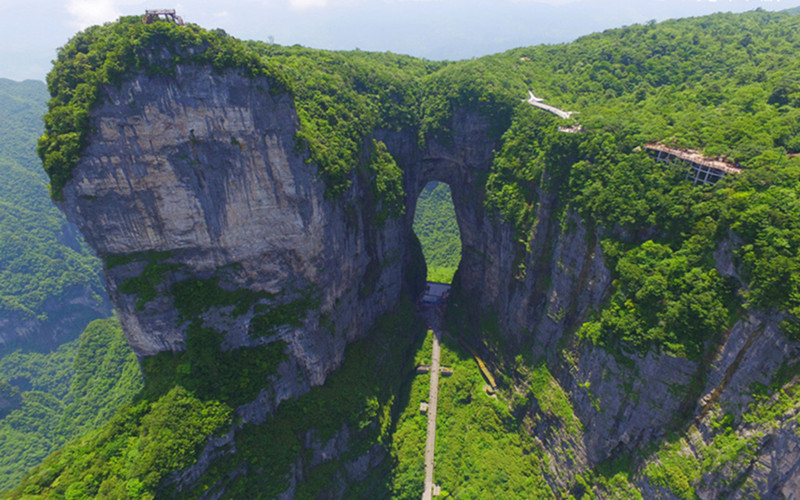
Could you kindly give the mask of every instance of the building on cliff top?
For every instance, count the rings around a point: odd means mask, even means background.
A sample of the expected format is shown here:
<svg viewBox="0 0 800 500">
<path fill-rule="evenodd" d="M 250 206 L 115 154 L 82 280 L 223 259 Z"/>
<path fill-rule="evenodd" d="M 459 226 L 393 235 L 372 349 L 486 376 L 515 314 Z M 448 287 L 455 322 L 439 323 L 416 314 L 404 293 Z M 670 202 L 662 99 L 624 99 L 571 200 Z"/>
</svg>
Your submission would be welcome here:
<svg viewBox="0 0 800 500">
<path fill-rule="evenodd" d="M 645 148 L 646 152 L 658 162 L 669 164 L 680 163 L 687 164 L 689 168 L 686 175 L 686 179 L 693 180 L 694 183 L 713 184 L 728 174 L 737 175 L 743 169 L 738 165 L 728 161 L 721 157 L 717 158 L 706 157 L 696 150 L 674 148 L 658 143 L 646 143 Z"/>
<path fill-rule="evenodd" d="M 143 24 L 151 24 L 159 20 L 170 21 L 179 26 L 183 26 L 184 22 L 182 17 L 176 15 L 176 10 L 172 9 L 163 9 L 161 10 L 146 10 L 146 14 L 142 20 Z"/>
</svg>

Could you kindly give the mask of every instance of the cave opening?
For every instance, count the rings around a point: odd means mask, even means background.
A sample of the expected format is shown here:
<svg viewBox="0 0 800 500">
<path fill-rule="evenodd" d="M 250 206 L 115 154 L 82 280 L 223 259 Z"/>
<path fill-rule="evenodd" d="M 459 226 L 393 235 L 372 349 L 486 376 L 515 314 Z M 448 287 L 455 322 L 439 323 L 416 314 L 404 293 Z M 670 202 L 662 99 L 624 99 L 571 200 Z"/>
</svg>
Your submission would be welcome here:
<svg viewBox="0 0 800 500">
<path fill-rule="evenodd" d="M 447 292 L 461 260 L 462 252 L 461 234 L 452 199 L 451 187 L 445 182 L 432 181 L 427 183 L 418 196 L 414 215 L 413 230 L 420 242 L 427 269 L 427 277 L 426 296 L 438 297 Z"/>
</svg>

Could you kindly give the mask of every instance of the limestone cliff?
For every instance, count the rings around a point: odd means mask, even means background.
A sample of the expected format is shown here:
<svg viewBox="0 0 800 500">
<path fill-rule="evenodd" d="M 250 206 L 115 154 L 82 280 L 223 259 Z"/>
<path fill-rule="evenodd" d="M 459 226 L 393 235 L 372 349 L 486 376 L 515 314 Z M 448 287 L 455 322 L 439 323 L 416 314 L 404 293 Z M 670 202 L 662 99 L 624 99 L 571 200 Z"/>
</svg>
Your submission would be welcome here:
<svg viewBox="0 0 800 500">
<path fill-rule="evenodd" d="M 539 439 L 551 460 L 551 483 L 555 489 L 569 487 L 578 473 L 623 457 L 643 456 L 636 468 L 636 485 L 646 498 L 682 498 L 669 489 L 654 486 L 652 468 L 661 466 L 663 456 L 680 461 L 693 457 L 699 498 L 791 497 L 797 486 L 799 458 L 794 418 L 798 411 L 789 367 L 800 352 L 800 345 L 779 331 L 783 315 L 749 311 L 715 344 L 709 345 L 707 358 L 698 362 L 663 354 L 614 353 L 575 338 L 574 332 L 606 298 L 613 282 L 594 231 L 572 215 L 564 224 L 550 212 L 557 200 L 541 192 L 538 220 L 523 267 L 514 261 L 511 228 L 490 224 L 493 238 L 484 237 L 488 266 L 459 270 L 462 286 L 480 299 L 479 314 L 495 316 L 502 325 L 505 356 L 522 353 L 549 366 L 571 403 L 573 412 L 582 425 L 579 432 L 541 409 L 534 397 L 525 411 L 531 418 L 528 431 Z M 727 239 L 714 252 L 720 274 L 742 281 L 731 255 L 736 245 Z M 682 445 L 648 455 L 641 451 L 667 438 Z M 769 390 L 758 400 L 753 387 L 781 387 L 786 383 L 790 389 L 769 397 Z M 469 272 L 488 273 L 481 286 L 463 282 Z M 720 450 L 728 446 L 736 450 L 722 459 Z M 520 266 L 529 272 L 520 274 Z"/>
<path fill-rule="evenodd" d="M 513 367 L 517 355 L 547 365 L 581 425 L 573 428 L 547 412 L 535 397 L 529 397 L 514 411 L 550 457 L 546 478 L 555 491 L 565 491 L 578 475 L 621 457 L 634 457 L 636 487 L 654 495 L 671 495 L 646 472 L 668 458 L 636 455 L 677 433 L 694 439 L 674 453 L 701 460 L 717 438 L 735 436 L 754 450 L 742 458 L 745 464 L 715 463 L 702 470 L 700 497 L 790 492 L 799 477 L 793 406 L 781 414 L 777 428 L 746 416 L 754 401 L 752 386 L 781 382 L 780 368 L 797 355 L 798 345 L 778 331 L 779 316 L 745 310 L 726 334 L 707 342 L 707 360 L 693 361 L 663 353 L 604 349 L 573 334 L 609 296 L 613 279 L 599 240 L 616 229 L 590 225 L 566 207 L 553 190 L 537 189 L 533 230 L 521 240 L 511 225 L 485 207 L 486 179 L 501 140 L 495 118 L 468 106 L 453 105 L 448 121 L 449 136 L 420 140 L 417 126 L 375 127 L 362 138 L 364 152 L 372 140 L 381 141 L 402 172 L 405 213 L 377 222 L 381 201 L 374 193 L 365 152 L 348 175 L 349 187 L 339 196 L 328 196 L 319 168 L 297 137 L 301 127 L 293 94 L 272 87 L 271 79 L 182 62 L 170 72 L 131 72 L 117 84 L 102 85 L 100 101 L 92 108 L 87 144 L 63 188 L 61 206 L 104 260 L 108 289 L 129 342 L 141 360 L 188 349 L 201 327 L 222 335 L 221 352 L 229 353 L 270 345 L 284 345 L 285 359 L 260 381 L 258 394 L 238 405 L 232 430 L 209 440 L 196 463 L 169 476 L 179 488 L 193 488 L 219 456 L 234 454 L 234 434 L 244 425 L 262 423 L 282 403 L 321 385 L 343 362 L 346 344 L 364 337 L 379 315 L 394 308 L 405 291 L 411 294 L 422 285 L 420 250 L 411 228 L 416 197 L 429 180 L 449 183 L 461 231 L 463 255 L 456 277 L 452 305 L 468 323 L 493 323 L 497 332 L 474 331 L 469 340 L 497 370 L 509 373 L 507 393 L 525 390 Z M 311 467 L 338 459 L 356 431 L 345 426 L 322 443 L 310 431 L 291 468 L 288 498 Z M 342 476 L 356 482 L 385 457 L 377 446 L 342 464 Z M 739 279 L 729 240 L 717 250 L 718 272 Z M 224 485 L 217 484 L 204 496 L 224 496 Z M 720 424 L 723 412 L 735 416 Z"/>
<path fill-rule="evenodd" d="M 104 103 L 93 111 L 94 131 L 71 180 L 65 188 L 63 208 L 106 262 L 106 283 L 129 341 L 139 359 L 164 351 L 184 349 L 185 327 L 171 303 L 170 287 L 181 280 L 219 278 L 222 289 L 247 289 L 285 304 L 304 294 L 312 294 L 319 307 L 302 312 L 301 326 L 282 326 L 274 335 L 257 339 L 247 333 L 253 310 L 231 321 L 214 309 L 207 316 L 225 334 L 224 349 L 237 349 L 260 342 L 286 341 L 289 358 L 276 383 L 272 404 L 322 383 L 327 375 L 341 364 L 345 343 L 362 336 L 377 316 L 392 307 L 398 299 L 408 251 L 401 239 L 402 221 L 391 221 L 379 229 L 372 223 L 370 207 L 353 203 L 364 196 L 357 181 L 347 198 L 333 202 L 324 198 L 324 186 L 294 143 L 298 120 L 289 94 L 271 94 L 268 81 L 244 78 L 231 72 L 220 75 L 203 66 L 179 66 L 174 77 L 136 75 L 118 87 L 107 86 Z M 143 303 L 135 293 L 122 293 L 120 285 L 140 275 L 155 257 L 170 269 L 159 278 L 154 299 Z"/>
</svg>

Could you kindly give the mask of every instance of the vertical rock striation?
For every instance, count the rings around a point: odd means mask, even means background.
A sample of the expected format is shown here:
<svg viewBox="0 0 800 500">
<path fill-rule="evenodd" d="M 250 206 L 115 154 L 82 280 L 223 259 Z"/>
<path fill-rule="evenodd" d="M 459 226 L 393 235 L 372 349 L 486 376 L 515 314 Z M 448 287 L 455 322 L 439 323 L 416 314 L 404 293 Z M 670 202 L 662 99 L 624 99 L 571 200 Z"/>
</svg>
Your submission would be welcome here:
<svg viewBox="0 0 800 500">
<path fill-rule="evenodd" d="M 299 124 L 290 94 L 273 94 L 266 79 L 242 77 L 234 71 L 218 73 L 205 66 L 177 65 L 173 76 L 135 74 L 119 86 L 104 86 L 103 102 L 94 108 L 89 143 L 63 192 L 62 208 L 106 262 L 106 283 L 129 341 L 140 360 L 163 351 L 182 351 L 186 341 L 186 323 L 174 307 L 173 284 L 190 279 L 217 279 L 222 290 L 248 290 L 262 297 L 257 304 L 284 304 L 308 296 L 315 307 L 301 311 L 298 325 L 282 325 L 271 335 L 257 339 L 247 333 L 255 313 L 253 308 L 238 316 L 230 313 L 230 307 L 213 307 L 204 314 L 205 325 L 224 333 L 224 349 L 231 350 L 279 340 L 287 342 L 288 361 L 278 371 L 273 389 L 256 408 L 242 408 L 247 419 L 258 421 L 282 399 L 293 397 L 322 381 L 341 364 L 346 343 L 364 335 L 377 316 L 395 305 L 402 287 L 405 257 L 398 220 L 377 228 L 372 222 L 372 208 L 358 202 L 364 195 L 364 185 L 358 178 L 343 200 L 325 200 L 324 186 L 293 141 Z M 155 294 L 147 300 L 135 293 L 126 293 L 125 281 L 138 278 L 154 263 L 162 266 L 153 283 Z"/>
</svg>

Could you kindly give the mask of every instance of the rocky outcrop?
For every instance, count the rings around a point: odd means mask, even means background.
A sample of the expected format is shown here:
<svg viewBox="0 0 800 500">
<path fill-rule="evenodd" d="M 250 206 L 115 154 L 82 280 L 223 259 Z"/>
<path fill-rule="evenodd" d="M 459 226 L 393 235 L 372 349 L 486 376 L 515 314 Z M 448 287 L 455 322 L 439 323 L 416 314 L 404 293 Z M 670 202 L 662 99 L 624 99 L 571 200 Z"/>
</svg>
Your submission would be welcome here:
<svg viewBox="0 0 800 500">
<path fill-rule="evenodd" d="M 106 282 L 131 346 L 141 359 L 166 350 L 181 350 L 185 342 L 185 329 L 168 293 L 173 283 L 190 278 L 221 278 L 220 287 L 270 294 L 285 302 L 312 288 L 320 306 L 306 315 L 300 328 L 285 328 L 269 340 L 285 340 L 304 383 L 286 391 L 286 398 L 322 381 L 341 363 L 344 344 L 362 336 L 376 316 L 395 305 L 417 248 L 412 233 L 413 209 L 380 227 L 373 221 L 366 180 L 356 175 L 351 189 L 341 199 L 328 200 L 314 169 L 293 141 L 299 125 L 290 94 L 271 94 L 267 80 L 245 78 L 232 71 L 220 74 L 201 66 L 177 66 L 175 76 L 138 75 L 117 86 L 106 86 L 103 103 L 92 110 L 93 131 L 80 161 L 64 191 L 63 209 L 83 232 L 91 246 L 106 260 Z M 484 191 L 474 178 L 489 169 L 494 146 L 486 120 L 476 115 L 457 115 L 453 143 L 446 146 L 435 143 L 420 151 L 414 132 L 377 132 L 405 172 L 406 207 L 413 207 L 419 192 L 431 180 L 447 181 L 452 186 L 467 255 L 479 254 L 486 241 L 482 228 L 491 224 L 479 203 Z M 138 295 L 120 290 L 122 283 L 138 277 L 154 262 L 163 266 L 154 298 L 143 303 Z M 226 348 L 233 349 L 247 345 L 250 314 L 225 326 Z"/>
<path fill-rule="evenodd" d="M 178 65 L 173 76 L 133 74 L 118 86 L 104 86 L 102 102 L 92 110 L 92 130 L 81 158 L 64 190 L 61 206 L 105 262 L 105 281 L 128 340 L 140 359 L 185 348 L 189 324 L 177 308 L 176 284 L 194 280 L 217 283 L 223 291 L 248 290 L 257 300 L 243 312 L 234 313 L 232 304 L 210 304 L 203 310 L 202 325 L 224 334 L 223 350 L 236 350 L 278 341 L 285 342 L 287 358 L 265 381 L 258 397 L 236 409 L 239 423 L 260 423 L 285 399 L 293 398 L 320 384 L 342 363 L 346 344 L 365 335 L 377 316 L 396 306 L 403 288 L 422 286 L 421 251 L 412 231 L 413 210 L 382 225 L 375 223 L 376 203 L 364 171 L 357 171 L 347 192 L 339 199 L 328 199 L 315 168 L 295 143 L 298 121 L 291 95 L 271 92 L 267 79 L 243 77 L 233 70 L 220 73 L 203 66 Z M 480 228 L 490 224 L 482 208 L 483 187 L 474 179 L 489 168 L 497 137 L 492 138 L 485 118 L 460 112 L 451 145 L 432 144 L 420 150 L 414 131 L 376 131 L 403 170 L 407 207 L 413 207 L 419 192 L 431 180 L 443 180 L 453 186 L 466 252 L 485 244 Z M 314 303 L 299 313 L 299 321 L 279 326 L 267 334 L 254 337 L 250 331 L 259 306 L 289 305 L 302 296 Z M 172 478 L 180 484 L 191 484 L 216 455 L 230 448 L 229 439 L 213 439 L 196 465 Z M 378 449 L 348 465 L 347 476 L 361 477 L 364 467 L 382 458 Z"/>
<path fill-rule="evenodd" d="M 349 190 L 340 199 L 325 198 L 325 186 L 294 140 L 299 124 L 291 95 L 271 92 L 267 79 L 242 77 L 234 71 L 216 72 L 204 66 L 179 65 L 172 76 L 136 74 L 116 86 L 105 86 L 103 100 L 92 112 L 93 132 L 70 181 L 64 186 L 62 207 L 106 263 L 106 283 L 127 337 L 139 358 L 185 349 L 188 323 L 175 306 L 174 284 L 190 280 L 214 280 L 225 291 L 251 291 L 255 301 L 236 315 L 232 304 L 211 305 L 201 314 L 205 326 L 224 334 L 224 350 L 244 349 L 266 343 L 285 341 L 287 358 L 265 381 L 259 396 L 237 408 L 237 422 L 259 424 L 283 402 L 319 385 L 342 363 L 346 344 L 365 335 L 377 316 L 393 308 L 404 289 L 420 285 L 419 249 L 411 228 L 416 197 L 429 180 L 449 183 L 461 232 L 463 253 L 456 281 L 460 298 L 469 301 L 471 315 L 495 318 L 502 332 L 488 350 L 498 365 L 522 352 L 547 364 L 583 426 L 579 434 L 560 432 L 558 422 L 531 428 L 551 450 L 574 449 L 570 455 L 551 452 L 551 484 L 564 489 L 576 474 L 614 457 L 657 441 L 687 422 L 700 422 L 703 439 L 713 440 L 719 432 L 710 423 L 713 408 L 739 409 L 752 403 L 751 386 L 770 383 L 780 367 L 797 354 L 797 346 L 778 333 L 776 318 L 752 313 L 741 319 L 718 345 L 712 367 L 662 354 L 613 353 L 574 338 L 574 330 L 606 299 L 613 280 L 604 260 L 597 232 L 562 207 L 554 194 L 538 192 L 537 221 L 527 248 L 515 238 L 511 227 L 485 211 L 483 182 L 499 140 L 485 116 L 456 109 L 452 122 L 452 142 L 430 141 L 420 148 L 415 131 L 374 131 L 404 172 L 406 214 L 380 225 L 374 221 L 378 201 L 370 194 L 367 174 L 358 169 Z M 798 456 L 794 422 L 787 418 L 778 429 L 764 431 L 748 476 L 763 496 L 794 486 Z M 299 312 L 298 319 L 255 337 L 250 330 L 259 306 L 294 303 L 300 297 L 313 297 L 313 305 Z M 177 483 L 191 485 L 220 452 L 233 452 L 230 434 L 210 441 L 198 463 L 172 478 Z M 345 427 L 328 443 L 305 443 L 311 466 L 339 457 L 347 451 L 348 431 Z M 357 480 L 384 457 L 377 447 L 345 464 L 341 484 Z M 730 245 L 718 250 L 721 273 L 735 273 Z M 144 278 L 152 293 L 130 293 L 130 282 Z M 303 465 L 295 466 L 287 496 L 302 479 Z M 707 496 L 722 494 L 710 470 Z M 639 487 L 661 492 L 642 475 Z M 750 428 L 737 421 L 743 434 Z M 540 412 L 535 403 L 526 411 Z"/>
<path fill-rule="evenodd" d="M 711 358 L 698 362 L 651 352 L 645 355 L 617 350 L 607 350 L 579 340 L 572 334 L 593 308 L 599 308 L 612 282 L 596 240 L 578 220 L 571 220 L 561 231 L 544 231 L 552 258 L 547 267 L 545 286 L 537 288 L 536 277 L 525 276 L 526 287 L 512 288 L 504 300 L 521 305 L 537 296 L 537 290 L 543 288 L 537 306 L 528 308 L 526 314 L 500 313 L 511 333 L 516 331 L 523 341 L 528 327 L 531 341 L 526 347 L 534 359 L 545 360 L 570 401 L 575 416 L 584 427 L 576 435 L 565 422 L 536 427 L 533 431 L 544 443 L 543 448 L 550 458 L 551 484 L 557 488 L 569 487 L 576 473 L 621 456 L 634 456 L 659 443 L 662 448 L 681 435 L 688 444 L 677 453 L 697 460 L 696 494 L 701 498 L 791 497 L 796 488 L 800 458 L 797 446 L 796 418 L 800 409 L 800 397 L 796 396 L 797 372 L 794 362 L 800 352 L 800 345 L 786 337 L 777 326 L 783 319 L 782 314 L 749 311 L 707 349 Z M 658 451 L 638 464 L 637 486 L 646 498 L 679 498 L 672 490 L 652 482 L 646 468 L 662 463 Z M 721 273 L 741 281 L 731 257 L 736 246 L 726 239 L 715 253 Z M 548 419 L 535 405 L 531 408 L 533 420 Z M 508 268 L 504 271 L 510 283 L 516 270 Z M 532 246 L 534 256 L 539 233 L 535 233 Z"/>
<path fill-rule="evenodd" d="M 63 208 L 106 262 L 106 282 L 130 344 L 141 359 L 165 350 L 182 350 L 185 340 L 185 327 L 179 319 L 168 291 L 175 282 L 189 278 L 221 278 L 220 286 L 273 295 L 279 301 L 288 301 L 303 293 L 318 293 L 319 309 L 306 313 L 301 327 L 284 329 L 268 340 L 287 340 L 296 383 L 278 397 L 289 397 L 323 381 L 341 362 L 346 342 L 363 335 L 376 316 L 395 304 L 401 287 L 404 256 L 399 223 L 391 222 L 381 229 L 372 227 L 369 207 L 345 212 L 348 202 L 361 196 L 358 181 L 346 199 L 334 203 L 324 198 L 324 187 L 303 155 L 295 150 L 296 115 L 290 95 L 271 95 L 267 80 L 249 79 L 230 73 L 220 75 L 204 67 L 180 66 L 173 77 L 138 75 L 118 87 L 107 86 L 104 103 L 93 111 L 94 130 L 82 158 L 64 192 Z M 120 284 L 140 275 L 156 254 L 167 269 L 156 286 L 157 297 L 137 307 L 138 295 L 120 292 Z M 225 328 L 226 347 L 231 350 L 248 344 L 249 314 Z M 319 326 L 321 317 L 327 317 L 327 327 Z"/>
</svg>

